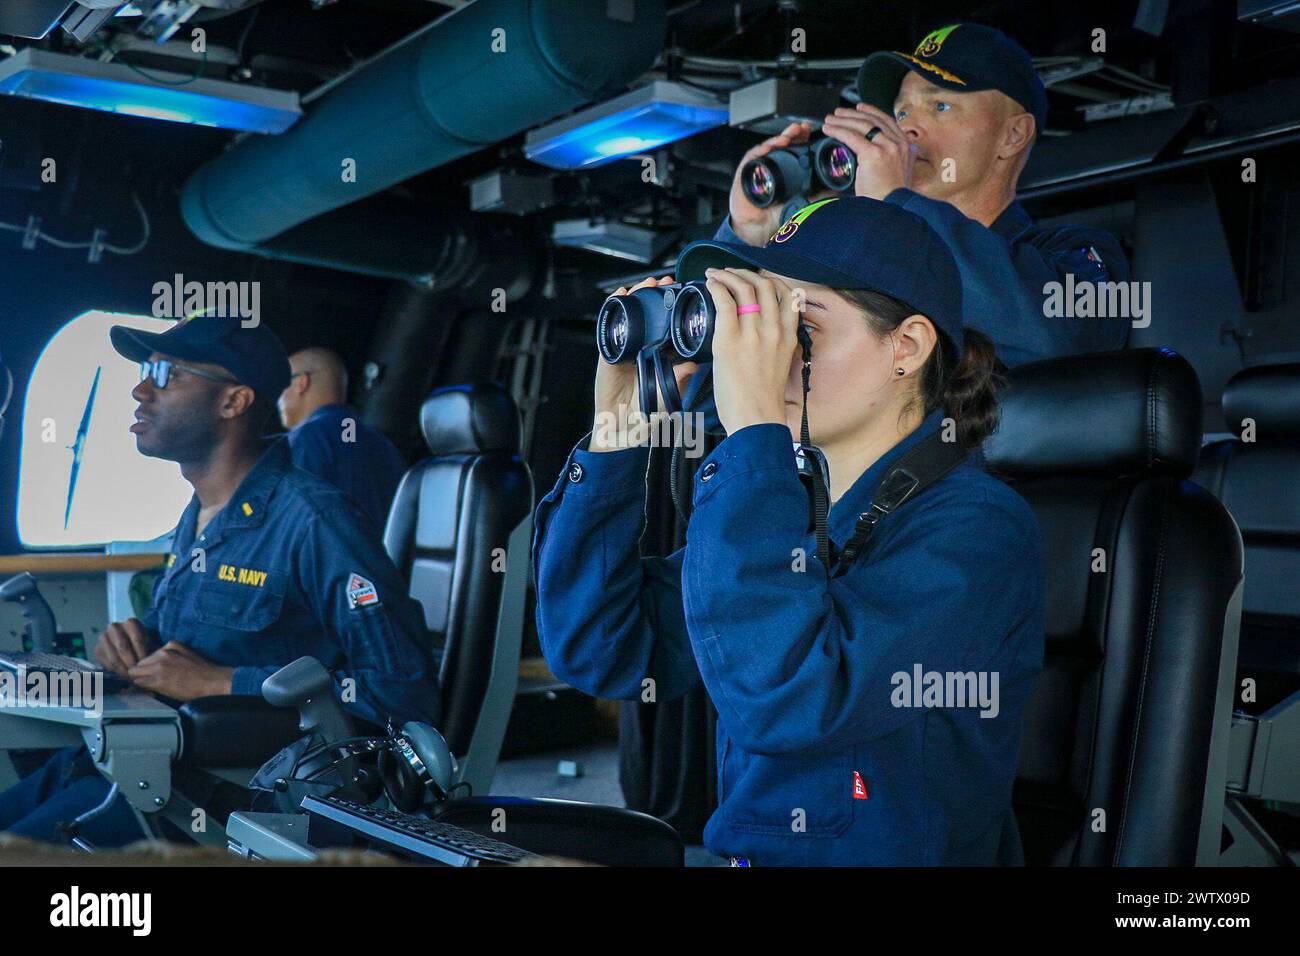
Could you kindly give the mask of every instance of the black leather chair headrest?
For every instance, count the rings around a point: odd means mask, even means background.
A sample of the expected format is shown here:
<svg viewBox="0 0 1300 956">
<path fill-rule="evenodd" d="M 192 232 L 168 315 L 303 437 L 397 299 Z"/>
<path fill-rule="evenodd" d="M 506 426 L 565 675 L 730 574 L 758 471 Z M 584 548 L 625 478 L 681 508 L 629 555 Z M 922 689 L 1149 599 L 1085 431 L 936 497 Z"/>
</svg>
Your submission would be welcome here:
<svg viewBox="0 0 1300 956">
<path fill-rule="evenodd" d="M 1225 423 L 1229 431 L 1241 435 L 1243 419 L 1252 419 L 1255 423 L 1257 441 L 1269 443 L 1282 439 L 1300 439 L 1300 363 L 1250 367 L 1237 373 L 1225 385 L 1222 400 Z"/>
<path fill-rule="evenodd" d="M 1201 392 L 1197 375 L 1185 358 L 1168 348 L 1151 348 L 1071 356 L 1031 363 L 1013 368 L 1008 374 L 1009 385 L 1002 393 L 1001 424 L 983 447 L 990 469 L 1012 478 L 1045 475 L 1190 475 L 1196 463 L 1201 441 Z"/>
<path fill-rule="evenodd" d="M 420 421 L 422 433 L 431 452 L 436 455 L 461 454 L 480 454 L 492 452 L 518 453 L 521 429 L 517 407 L 508 392 L 495 381 L 442 387 L 432 392 L 422 405 Z"/>
</svg>

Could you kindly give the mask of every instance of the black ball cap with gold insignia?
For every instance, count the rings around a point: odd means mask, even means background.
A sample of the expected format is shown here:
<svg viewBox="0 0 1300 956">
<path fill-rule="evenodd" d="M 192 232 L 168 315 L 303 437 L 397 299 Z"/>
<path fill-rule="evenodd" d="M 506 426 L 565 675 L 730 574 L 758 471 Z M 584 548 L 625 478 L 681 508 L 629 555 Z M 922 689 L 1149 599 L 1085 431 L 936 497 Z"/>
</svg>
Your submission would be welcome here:
<svg viewBox="0 0 1300 956">
<path fill-rule="evenodd" d="M 939 87 L 961 92 L 995 89 L 1003 93 L 1035 117 L 1038 133 L 1042 131 L 1046 120 L 1047 104 L 1045 88 L 1024 48 L 997 29 L 976 23 L 958 23 L 939 28 L 926 35 L 911 53 L 882 51 L 871 54 L 859 69 L 858 90 L 861 100 L 893 116 L 893 107 L 903 78 L 910 70 Z"/>
</svg>

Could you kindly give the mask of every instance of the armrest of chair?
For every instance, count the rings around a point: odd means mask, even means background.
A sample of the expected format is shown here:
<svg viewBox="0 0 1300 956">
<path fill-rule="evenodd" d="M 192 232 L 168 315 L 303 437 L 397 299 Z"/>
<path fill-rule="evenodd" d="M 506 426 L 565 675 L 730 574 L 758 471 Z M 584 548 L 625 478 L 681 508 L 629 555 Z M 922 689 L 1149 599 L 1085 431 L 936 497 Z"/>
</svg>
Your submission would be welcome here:
<svg viewBox="0 0 1300 956">
<path fill-rule="evenodd" d="M 610 866 L 648 866 L 679 867 L 684 865 L 684 847 L 681 839 L 672 826 L 653 816 L 624 808 L 545 798 L 528 798 L 485 795 L 458 799 L 436 805 L 429 812 L 431 817 L 505 842 L 535 853 L 563 857 Z M 493 824 L 501 819 L 499 811 L 504 812 L 505 831 L 493 830 Z"/>
<path fill-rule="evenodd" d="M 1229 792 L 1261 800 L 1274 800 L 1292 804 L 1300 802 L 1300 689 L 1296 689 L 1282 699 L 1264 698 L 1270 702 L 1259 714 L 1234 713 L 1230 727 L 1227 787 Z"/>
<path fill-rule="evenodd" d="M 182 737 L 181 760 L 192 767 L 240 767 L 259 766 L 284 747 L 303 736 L 298 728 L 299 718 L 296 710 L 273 706 L 260 697 L 248 695 L 228 695 L 197 698 L 181 705 L 179 709 Z"/>
</svg>

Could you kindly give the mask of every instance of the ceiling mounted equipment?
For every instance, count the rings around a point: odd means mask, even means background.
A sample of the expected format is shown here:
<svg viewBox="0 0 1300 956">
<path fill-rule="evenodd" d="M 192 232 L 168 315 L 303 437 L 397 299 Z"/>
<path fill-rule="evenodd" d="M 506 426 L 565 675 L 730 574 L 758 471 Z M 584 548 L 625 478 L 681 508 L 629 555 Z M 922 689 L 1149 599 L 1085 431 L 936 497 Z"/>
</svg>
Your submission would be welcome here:
<svg viewBox="0 0 1300 956">
<path fill-rule="evenodd" d="M 36 39 L 44 38 L 57 24 L 72 5 L 72 0 L 6 0 L 0 6 L 0 33 L 21 37 Z"/>
<path fill-rule="evenodd" d="M 101 28 L 115 18 L 130 21 L 138 33 L 155 38 L 160 42 L 170 38 L 182 25 L 206 9 L 230 12 L 262 2 L 261 0 L 100 0 L 4 0 L 0 7 L 0 33 L 34 39 L 44 39 L 56 25 L 61 25 L 64 32 L 80 43 L 84 43 Z"/>
<path fill-rule="evenodd" d="M 557 169 L 593 168 L 632 155 L 647 151 L 728 123 L 728 109 L 718 98 L 678 83 L 659 80 L 529 132 L 525 140 L 524 151 L 529 160 Z"/>
<path fill-rule="evenodd" d="M 667 247 L 674 237 L 655 230 L 614 221 L 608 222 L 593 222 L 586 219 L 560 220 L 553 225 L 552 238 L 556 245 L 577 248 L 647 264 L 654 262 Z"/>
<path fill-rule="evenodd" d="M 279 237 L 290 230 L 310 230 L 312 220 L 384 191 L 412 177 L 498 143 L 556 115 L 617 93 L 651 67 L 662 47 L 666 21 L 662 0 L 611 3 L 606 0 L 478 0 L 443 18 L 437 25 L 379 56 L 311 102 L 305 118 L 282 137 L 245 139 L 198 169 L 184 185 L 181 200 L 183 217 L 194 235 L 215 246 L 277 257 Z M 319 264 L 348 270 L 352 262 L 371 258 L 368 236 L 359 231 L 324 251 Z"/>
<path fill-rule="evenodd" d="M 769 78 L 731 91 L 729 95 L 729 125 L 765 135 L 779 135 L 790 123 L 805 121 L 814 123 L 816 127 L 841 104 L 839 91 L 824 86 L 777 78 Z"/>
<path fill-rule="evenodd" d="M 154 82 L 125 65 L 28 48 L 0 62 L 0 94 L 139 117 L 259 133 L 282 133 L 301 117 L 298 94 L 217 80 L 199 78 L 190 80 L 178 74 L 151 71 L 164 82 Z"/>
<path fill-rule="evenodd" d="M 1286 30 L 1294 32 L 1300 31 L 1300 3 L 1295 0 L 1238 0 L 1237 11 L 1238 19 L 1247 22 L 1261 26 Z"/>
</svg>

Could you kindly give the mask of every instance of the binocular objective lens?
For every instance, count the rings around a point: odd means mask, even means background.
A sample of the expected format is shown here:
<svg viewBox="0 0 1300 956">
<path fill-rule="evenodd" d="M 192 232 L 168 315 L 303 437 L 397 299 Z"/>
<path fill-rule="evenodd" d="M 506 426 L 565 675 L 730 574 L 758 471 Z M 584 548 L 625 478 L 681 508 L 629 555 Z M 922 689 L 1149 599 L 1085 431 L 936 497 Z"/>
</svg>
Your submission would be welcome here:
<svg viewBox="0 0 1300 956">
<path fill-rule="evenodd" d="M 629 334 L 629 319 L 626 311 L 618 305 L 607 303 L 598 320 L 601 331 L 600 350 L 607 361 L 615 362 L 620 359 L 626 347 Z"/>
<path fill-rule="evenodd" d="M 707 292 L 696 286 L 685 286 L 679 295 L 672 317 L 672 335 L 678 354 L 685 358 L 698 358 L 712 336 L 713 313 L 712 304 Z"/>
<path fill-rule="evenodd" d="M 855 157 L 851 150 L 843 144 L 838 143 L 825 150 L 822 172 L 827 183 L 833 189 L 845 189 L 853 185 L 856 173 L 856 166 Z"/>
<path fill-rule="evenodd" d="M 698 297 L 693 297 L 682 318 L 682 341 L 693 353 L 701 346 L 708 331 L 708 312 L 704 302 Z"/>
<path fill-rule="evenodd" d="M 610 332 L 612 343 L 616 350 L 621 350 L 626 343 L 627 339 L 627 321 L 625 316 L 615 322 Z"/>
<path fill-rule="evenodd" d="M 744 185 L 747 195 L 756 205 L 764 206 L 771 203 L 775 199 L 776 189 L 776 182 L 772 172 L 766 165 L 760 162 L 752 162 L 749 167 L 747 175 L 743 177 Z"/>
</svg>

